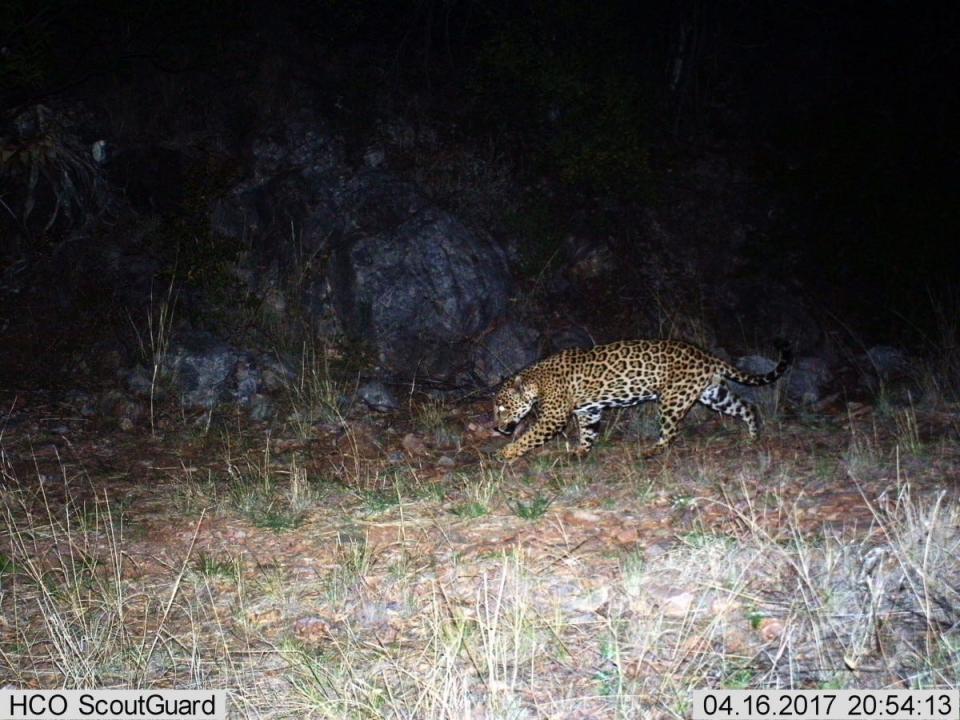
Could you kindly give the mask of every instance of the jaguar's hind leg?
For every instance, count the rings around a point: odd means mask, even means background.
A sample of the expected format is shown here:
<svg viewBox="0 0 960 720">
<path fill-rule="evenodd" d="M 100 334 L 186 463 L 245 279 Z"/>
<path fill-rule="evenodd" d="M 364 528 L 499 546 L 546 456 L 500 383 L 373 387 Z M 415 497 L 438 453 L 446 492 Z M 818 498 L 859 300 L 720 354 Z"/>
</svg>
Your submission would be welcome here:
<svg viewBox="0 0 960 720">
<path fill-rule="evenodd" d="M 573 412 L 577 423 L 579 444 L 578 443 L 577 454 L 586 454 L 591 448 L 598 435 L 597 427 L 602 413 L 602 408 L 596 407 L 581 408 Z"/>
<path fill-rule="evenodd" d="M 641 452 L 642 457 L 650 457 L 661 451 L 672 442 L 678 432 L 680 423 L 689 411 L 698 398 L 682 394 L 665 394 L 660 398 L 659 409 L 660 433 L 657 442 L 651 447 Z"/>
<path fill-rule="evenodd" d="M 699 401 L 706 406 L 716 411 L 729 416 L 741 418 L 747 425 L 750 438 L 755 440 L 758 435 L 759 423 L 756 407 L 752 404 L 735 395 L 724 382 L 709 387 L 701 394 Z"/>
</svg>

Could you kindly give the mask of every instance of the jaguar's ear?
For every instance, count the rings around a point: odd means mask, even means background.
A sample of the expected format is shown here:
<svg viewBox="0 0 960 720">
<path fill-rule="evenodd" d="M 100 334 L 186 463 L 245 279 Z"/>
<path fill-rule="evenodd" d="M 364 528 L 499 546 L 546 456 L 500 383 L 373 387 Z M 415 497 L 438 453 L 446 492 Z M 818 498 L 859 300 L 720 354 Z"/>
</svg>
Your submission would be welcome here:
<svg viewBox="0 0 960 720">
<path fill-rule="evenodd" d="M 517 391 L 522 390 L 523 386 L 524 386 L 524 382 L 522 377 L 518 375 L 512 380 L 511 384 Z"/>
</svg>

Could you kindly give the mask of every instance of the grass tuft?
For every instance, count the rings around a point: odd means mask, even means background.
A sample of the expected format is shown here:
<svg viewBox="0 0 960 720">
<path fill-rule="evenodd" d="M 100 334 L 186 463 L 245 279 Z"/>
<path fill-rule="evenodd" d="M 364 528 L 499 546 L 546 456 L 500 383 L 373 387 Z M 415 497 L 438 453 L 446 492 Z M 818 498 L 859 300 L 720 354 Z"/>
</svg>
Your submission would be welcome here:
<svg viewBox="0 0 960 720">
<path fill-rule="evenodd" d="M 281 470 L 275 467 L 270 458 L 270 444 L 268 439 L 262 454 L 249 453 L 238 459 L 226 458 L 227 474 L 231 481 L 228 493 L 231 504 L 235 510 L 258 527 L 268 528 L 278 532 L 290 530 L 300 526 L 321 498 L 321 493 L 308 480 L 306 469 L 300 466 L 295 455 L 286 468 Z"/>
</svg>

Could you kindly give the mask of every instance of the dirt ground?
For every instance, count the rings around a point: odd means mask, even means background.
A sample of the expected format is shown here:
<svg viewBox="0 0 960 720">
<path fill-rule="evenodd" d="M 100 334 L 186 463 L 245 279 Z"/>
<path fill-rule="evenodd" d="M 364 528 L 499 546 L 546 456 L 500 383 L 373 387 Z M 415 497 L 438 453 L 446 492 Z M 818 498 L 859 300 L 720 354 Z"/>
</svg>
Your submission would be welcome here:
<svg viewBox="0 0 960 720">
<path fill-rule="evenodd" d="M 127 432 L 72 414 L 69 408 L 21 398 L 0 427 L 5 519 L 2 535 L 0 683 L 28 687 L 228 687 L 233 715 L 337 717 L 683 717 L 696 687 L 811 687 L 934 686 L 956 684 L 958 665 L 957 499 L 960 494 L 960 423 L 956 409 L 885 408 L 855 403 L 769 417 L 759 442 L 748 443 L 742 427 L 703 412 L 687 418 L 681 438 L 662 456 L 641 461 L 638 450 L 651 439 L 649 409 L 612 415 L 599 446 L 584 460 L 569 454 L 563 436 L 509 467 L 492 459 L 503 440 L 492 431 L 488 403 L 415 407 L 397 416 L 354 411 L 337 423 L 275 428 L 227 418 L 211 424 L 180 414 Z"/>
</svg>

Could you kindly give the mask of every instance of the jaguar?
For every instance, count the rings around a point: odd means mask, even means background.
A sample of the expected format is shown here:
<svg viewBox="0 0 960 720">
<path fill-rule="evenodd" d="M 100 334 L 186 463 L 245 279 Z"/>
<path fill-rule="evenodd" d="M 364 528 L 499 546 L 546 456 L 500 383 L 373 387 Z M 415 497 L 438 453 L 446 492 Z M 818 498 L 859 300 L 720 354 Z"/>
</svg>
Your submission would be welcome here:
<svg viewBox="0 0 960 720">
<path fill-rule="evenodd" d="M 511 437 L 522 419 L 536 407 L 536 420 L 523 432 L 500 450 L 500 459 L 511 461 L 540 446 L 563 429 L 572 415 L 577 426 L 579 442 L 576 452 L 581 455 L 589 452 L 598 434 L 598 424 L 605 409 L 630 406 L 646 401 L 659 400 L 659 437 L 654 445 L 641 451 L 646 458 L 664 449 L 676 436 L 680 422 L 695 403 L 699 402 L 717 412 L 742 419 L 746 423 L 751 440 L 758 435 L 758 417 L 756 407 L 734 394 L 727 380 L 754 387 L 769 384 L 781 378 L 793 360 L 789 344 L 777 341 L 780 357 L 775 369 L 765 374 L 749 374 L 691 344 L 673 340 L 625 340 L 588 348 L 570 348 L 550 356 L 522 371 L 502 385 L 494 400 L 494 415 L 496 430 Z"/>
</svg>

